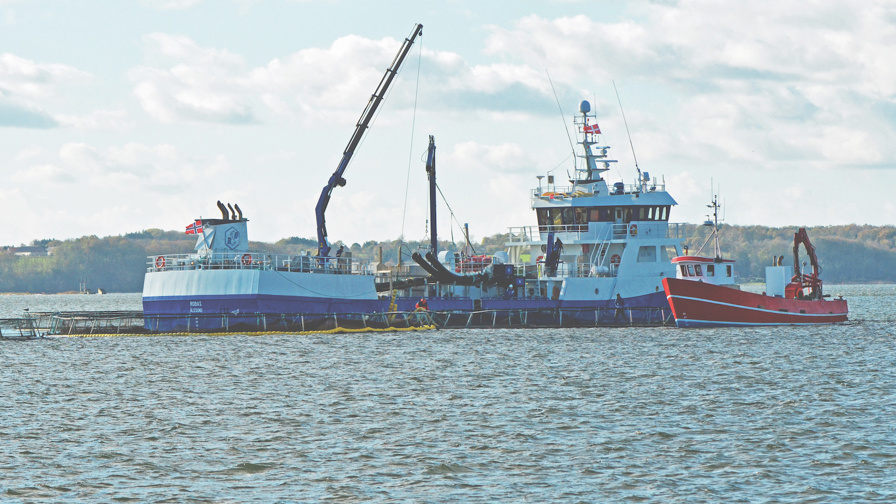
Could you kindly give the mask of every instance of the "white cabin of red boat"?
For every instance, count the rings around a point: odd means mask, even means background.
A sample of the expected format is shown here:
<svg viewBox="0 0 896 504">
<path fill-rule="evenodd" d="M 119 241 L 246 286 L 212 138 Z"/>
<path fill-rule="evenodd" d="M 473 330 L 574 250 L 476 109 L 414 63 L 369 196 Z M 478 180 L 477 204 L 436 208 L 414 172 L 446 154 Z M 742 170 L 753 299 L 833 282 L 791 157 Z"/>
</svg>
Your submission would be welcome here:
<svg viewBox="0 0 896 504">
<path fill-rule="evenodd" d="M 711 258 L 699 256 L 679 256 L 672 259 L 672 263 L 676 268 L 676 277 L 680 279 L 705 282 L 717 285 L 721 285 L 734 284 L 734 273 L 733 268 L 734 260 L 718 258 Z"/>
</svg>

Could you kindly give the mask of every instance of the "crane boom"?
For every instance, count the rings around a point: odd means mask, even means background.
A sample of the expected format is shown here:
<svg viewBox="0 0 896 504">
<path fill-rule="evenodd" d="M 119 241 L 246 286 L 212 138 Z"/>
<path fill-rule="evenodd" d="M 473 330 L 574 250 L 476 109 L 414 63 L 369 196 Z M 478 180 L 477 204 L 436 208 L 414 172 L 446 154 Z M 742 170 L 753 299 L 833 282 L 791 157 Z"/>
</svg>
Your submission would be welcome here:
<svg viewBox="0 0 896 504">
<path fill-rule="evenodd" d="M 433 135 L 429 135 L 429 144 L 426 165 L 426 171 L 429 179 L 430 195 L 430 210 L 431 232 L 431 252 L 437 257 L 438 251 L 436 199 L 436 148 Z"/>
<path fill-rule="evenodd" d="M 318 249 L 318 256 L 328 256 L 331 248 L 327 235 L 325 220 L 325 212 L 330 200 L 333 189 L 337 186 L 343 186 L 347 183 L 343 175 L 352 156 L 357 148 L 377 109 L 385 96 L 386 92 L 404 60 L 415 40 L 422 32 L 422 24 L 417 24 L 409 36 L 405 40 L 390 66 L 385 73 L 378 86 L 358 120 L 355 130 L 346 147 L 342 158 L 338 166 L 323 189 L 315 209 L 317 227 Z"/>
<path fill-rule="evenodd" d="M 813 298 L 821 299 L 823 295 L 822 292 L 822 282 L 819 277 L 821 270 L 814 247 L 811 243 L 805 228 L 799 228 L 794 237 L 793 253 L 794 261 L 794 272 L 793 281 L 798 283 L 803 287 L 810 287 Z M 799 261 L 799 247 L 801 243 L 804 246 L 813 272 L 809 274 L 802 270 Z"/>
</svg>

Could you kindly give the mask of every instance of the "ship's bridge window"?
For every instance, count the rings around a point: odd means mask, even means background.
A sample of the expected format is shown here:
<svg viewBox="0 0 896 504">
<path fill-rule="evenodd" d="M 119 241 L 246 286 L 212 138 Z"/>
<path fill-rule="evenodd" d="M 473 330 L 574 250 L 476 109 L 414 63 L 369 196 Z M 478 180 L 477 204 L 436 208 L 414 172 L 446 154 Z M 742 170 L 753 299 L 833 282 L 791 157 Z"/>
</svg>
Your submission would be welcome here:
<svg viewBox="0 0 896 504">
<path fill-rule="evenodd" d="M 664 262 L 669 262 L 674 257 L 679 255 L 677 250 L 674 245 L 660 245 L 661 259 Z"/>
<path fill-rule="evenodd" d="M 689 265 L 691 264 L 687 265 L 688 272 L 688 276 L 693 276 L 695 275 L 693 265 Z"/>
<path fill-rule="evenodd" d="M 694 265 L 695 275 L 698 276 L 703 276 L 702 267 L 701 265 L 697 264 L 698 265 Z"/>
<path fill-rule="evenodd" d="M 688 271 L 686 265 L 682 264 L 680 265 L 679 266 L 680 270 L 683 277 L 687 277 L 688 275 Z"/>
<path fill-rule="evenodd" d="M 568 207 L 564 208 L 540 208 L 536 210 L 537 219 L 541 231 L 546 231 L 551 226 L 572 226 L 577 224 L 583 227 L 587 225 L 587 209 L 583 208 L 577 208 Z"/>
<path fill-rule="evenodd" d="M 732 266 L 730 265 L 726 265 L 726 275 L 727 277 L 731 277 L 732 275 Z"/>
<path fill-rule="evenodd" d="M 625 222 L 630 222 L 631 220 L 642 221 L 666 221 L 669 217 L 669 206 L 640 206 L 636 207 L 616 207 L 616 220 L 622 219 Z"/>
<path fill-rule="evenodd" d="M 550 209 L 544 208 L 538 208 L 536 212 L 539 228 L 540 231 L 547 231 L 547 227 L 551 225 Z"/>
<path fill-rule="evenodd" d="M 613 212 L 611 208 L 591 207 L 593 208 L 587 208 L 588 218 L 588 222 L 613 222 Z"/>
<path fill-rule="evenodd" d="M 641 246 L 639 249 L 637 262 L 656 262 L 656 246 Z"/>
<path fill-rule="evenodd" d="M 577 207 L 574 209 L 575 215 L 575 224 L 577 224 L 580 231 L 587 231 L 588 215 L 588 209 L 584 207 Z"/>
<path fill-rule="evenodd" d="M 714 265 L 710 264 L 706 266 L 706 276 L 710 277 L 714 276 Z"/>
</svg>

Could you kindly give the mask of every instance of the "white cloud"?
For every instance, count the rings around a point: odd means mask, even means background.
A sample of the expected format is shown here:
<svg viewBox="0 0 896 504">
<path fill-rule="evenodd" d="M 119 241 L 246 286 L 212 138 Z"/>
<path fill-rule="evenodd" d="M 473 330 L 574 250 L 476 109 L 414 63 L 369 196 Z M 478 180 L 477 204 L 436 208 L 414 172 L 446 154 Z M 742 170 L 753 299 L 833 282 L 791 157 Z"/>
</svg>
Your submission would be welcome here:
<svg viewBox="0 0 896 504">
<path fill-rule="evenodd" d="M 82 115 L 73 115 L 59 114 L 55 118 L 60 125 L 71 127 L 82 130 L 107 130 L 120 131 L 131 127 L 133 122 L 126 111 L 121 109 L 117 110 L 98 110 Z"/>
<path fill-rule="evenodd" d="M 71 184 L 77 181 L 77 178 L 62 168 L 52 164 L 37 165 L 30 166 L 26 169 L 15 171 L 11 177 L 11 181 L 39 184 Z"/>
<path fill-rule="evenodd" d="M 51 103 L 58 98 L 59 90 L 73 84 L 86 82 L 92 79 L 91 75 L 67 65 L 48 63 L 39 63 L 8 53 L 2 53 L 0 57 L 0 126 L 5 126 L 44 129 L 58 126 L 58 122 L 46 108 L 46 103 Z"/>
<path fill-rule="evenodd" d="M 623 86 L 622 92 L 635 99 L 625 104 L 640 136 L 652 136 L 651 149 L 660 158 L 720 159 L 745 164 L 767 159 L 761 166 L 775 169 L 797 157 L 806 162 L 816 162 L 816 168 L 878 164 L 894 166 L 896 147 L 890 140 L 896 133 L 893 117 L 896 106 L 896 67 L 884 62 L 896 59 L 896 29 L 889 20 L 896 16 L 896 6 L 883 0 L 873 2 L 861 10 L 846 3 L 814 2 L 809 6 L 784 2 L 753 2 L 730 5 L 708 0 L 689 0 L 672 3 L 639 3 L 628 12 L 629 18 L 604 24 L 596 17 L 580 16 L 548 19 L 527 15 L 508 29 L 493 26 L 487 45 L 487 53 L 534 67 L 547 66 L 556 82 L 572 87 L 602 86 L 619 77 L 634 88 L 634 94 Z M 651 117 L 673 116 L 674 126 L 652 122 Z M 642 88 L 654 94 L 643 95 Z"/>
<path fill-rule="evenodd" d="M 264 114 L 295 118 L 307 125 L 326 123 L 349 124 L 355 122 L 361 104 L 366 103 L 401 45 L 399 41 L 388 37 L 378 41 L 352 35 L 337 38 L 330 47 L 303 49 L 255 68 L 248 68 L 243 58 L 224 50 L 202 47 L 187 37 L 161 34 L 144 37 L 148 64 L 131 70 L 134 92 L 146 112 L 159 121 L 168 122 L 187 120 L 230 123 L 258 122 Z M 544 98 L 550 97 L 550 87 L 541 73 L 530 66 L 504 63 L 470 66 L 455 53 L 424 50 L 421 79 L 431 98 L 431 107 L 448 109 L 527 110 L 532 92 Z M 396 86 L 394 82 L 389 91 L 390 109 L 409 110 L 414 106 L 416 86 Z M 416 59 L 409 55 L 400 71 L 406 80 L 416 79 Z"/>
<path fill-rule="evenodd" d="M 10 96 L 26 99 L 43 99 L 56 93 L 58 87 L 73 83 L 86 81 L 92 78 L 90 74 L 66 65 L 56 64 L 39 63 L 4 52 L 0 57 L 0 93 Z"/>
<path fill-rule="evenodd" d="M 536 164 L 529 152 L 520 145 L 512 143 L 507 143 L 496 145 L 490 145 L 472 141 L 455 143 L 451 152 L 446 155 L 444 163 L 453 167 L 452 172 L 482 174 L 496 171 L 511 172 L 516 172 L 522 169 L 529 169 Z"/>
<path fill-rule="evenodd" d="M 179 10 L 188 9 L 197 5 L 204 0 L 141 0 L 142 4 L 150 8 L 162 10 Z"/>
<path fill-rule="evenodd" d="M 158 120 L 164 122 L 173 122 L 177 120 L 192 120 L 240 124 L 253 122 L 254 118 L 250 102 L 251 96 L 242 80 L 245 74 L 245 63 L 242 58 L 227 51 L 203 48 L 187 37 L 157 33 L 144 37 L 149 59 L 165 62 L 173 61 L 174 65 L 164 69 L 147 66 L 135 68 L 129 72 L 132 81 L 136 82 L 134 92 L 146 112 Z"/>
</svg>

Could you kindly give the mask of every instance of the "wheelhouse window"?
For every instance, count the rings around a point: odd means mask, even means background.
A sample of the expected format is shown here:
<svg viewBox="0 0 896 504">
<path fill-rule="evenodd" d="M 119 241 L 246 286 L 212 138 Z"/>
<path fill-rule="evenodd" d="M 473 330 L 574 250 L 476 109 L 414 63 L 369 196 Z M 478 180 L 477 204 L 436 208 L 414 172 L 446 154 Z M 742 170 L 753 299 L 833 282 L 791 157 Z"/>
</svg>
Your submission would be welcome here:
<svg viewBox="0 0 896 504">
<path fill-rule="evenodd" d="M 668 205 L 662 206 L 656 206 L 616 207 L 616 216 L 617 220 L 621 219 L 626 223 L 632 220 L 639 221 L 667 221 L 669 217 L 669 211 L 670 207 Z"/>
<path fill-rule="evenodd" d="M 547 229 L 551 224 L 550 209 L 544 208 L 538 208 L 536 212 L 539 228 L 541 232 L 549 230 Z"/>
<path fill-rule="evenodd" d="M 733 270 L 732 265 L 726 265 L 726 276 L 728 277 L 732 277 L 732 274 Z"/>
<path fill-rule="evenodd" d="M 709 278 L 710 277 L 714 276 L 714 265 L 710 264 L 706 266 L 706 274 Z"/>
<path fill-rule="evenodd" d="M 557 229 L 564 226 L 568 229 L 572 226 L 578 225 L 577 229 L 583 231 L 587 229 L 587 217 L 588 213 L 586 208 L 564 207 L 566 208 L 542 208 L 536 209 L 537 220 L 541 231 L 547 231 L 549 227 L 553 227 Z"/>
<path fill-rule="evenodd" d="M 698 264 L 694 266 L 696 276 L 702 276 L 703 274 L 702 270 L 702 266 Z"/>
<path fill-rule="evenodd" d="M 637 262 L 656 262 L 656 246 L 640 246 L 638 256 Z"/>
<path fill-rule="evenodd" d="M 660 248 L 661 256 L 661 260 L 665 262 L 671 261 L 672 257 L 676 257 L 679 255 L 677 250 L 675 246 L 671 245 L 661 245 Z"/>
</svg>

